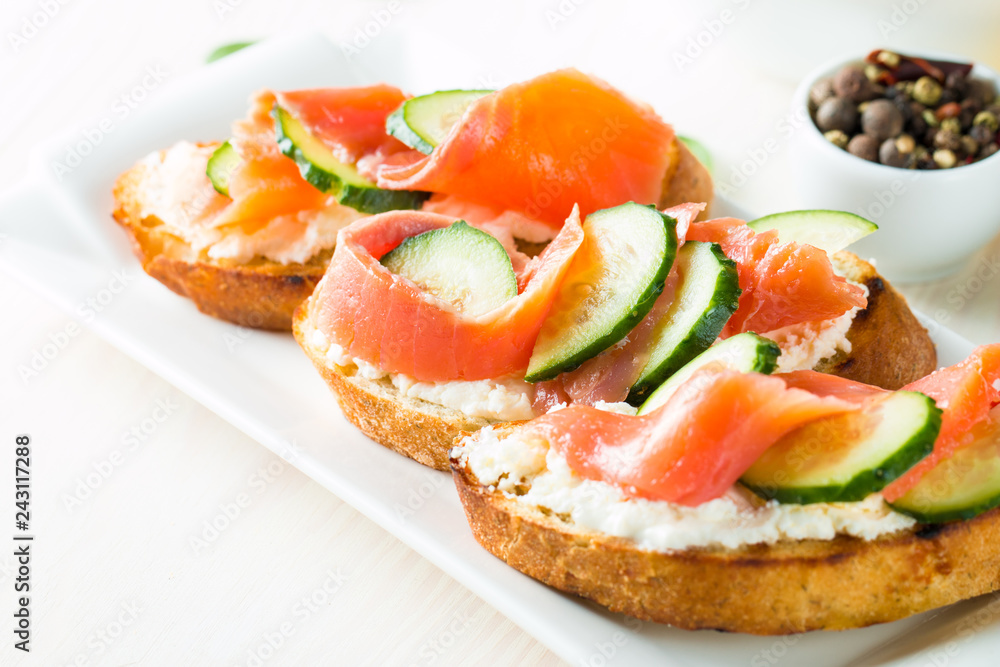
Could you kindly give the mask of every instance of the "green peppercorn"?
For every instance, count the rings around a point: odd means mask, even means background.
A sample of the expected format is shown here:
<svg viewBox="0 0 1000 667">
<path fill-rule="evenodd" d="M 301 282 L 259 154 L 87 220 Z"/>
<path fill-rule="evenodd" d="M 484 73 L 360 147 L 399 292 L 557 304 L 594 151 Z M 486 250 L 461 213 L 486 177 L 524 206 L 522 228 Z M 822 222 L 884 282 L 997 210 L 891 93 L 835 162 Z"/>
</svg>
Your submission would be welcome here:
<svg viewBox="0 0 1000 667">
<path fill-rule="evenodd" d="M 979 149 L 979 143 L 972 137 L 968 135 L 963 135 L 960 140 L 961 142 L 961 151 L 966 156 L 975 156 Z"/>
<path fill-rule="evenodd" d="M 916 148 L 916 141 L 910 134 L 902 134 L 894 140 L 898 151 L 904 155 L 909 154 L 914 152 Z"/>
<path fill-rule="evenodd" d="M 951 132 L 957 134 L 961 134 L 962 129 L 960 119 L 953 117 L 943 119 L 940 123 L 940 128 L 942 131 Z"/>
<path fill-rule="evenodd" d="M 930 127 L 936 127 L 940 124 L 934 112 L 929 109 L 925 109 L 922 113 L 921 116 L 925 123 Z"/>
<path fill-rule="evenodd" d="M 973 125 L 977 126 L 984 125 L 995 133 L 1000 125 L 1000 121 L 991 111 L 981 111 L 973 118 Z"/>
<path fill-rule="evenodd" d="M 894 69 L 898 67 L 900 63 L 900 56 L 892 51 L 881 50 L 876 57 L 876 60 L 880 63 L 891 69 Z"/>
<path fill-rule="evenodd" d="M 933 146 L 938 149 L 943 149 L 953 151 L 958 151 L 961 147 L 961 134 L 950 130 L 943 129 L 939 129 L 935 135 L 933 141 Z"/>
<path fill-rule="evenodd" d="M 836 129 L 825 132 L 823 136 L 834 145 L 845 150 L 849 141 L 849 136 L 841 130 Z"/>
<path fill-rule="evenodd" d="M 942 92 L 942 87 L 936 80 L 929 76 L 922 76 L 915 82 L 913 90 L 912 97 L 919 102 L 926 105 L 933 106 L 937 104 L 941 98 Z"/>
<path fill-rule="evenodd" d="M 871 82 L 877 82 L 879 78 L 886 70 L 874 64 L 867 64 L 864 69 L 864 73 L 867 79 Z"/>
<path fill-rule="evenodd" d="M 936 164 L 939 168 L 946 169 L 954 167 L 957 163 L 957 159 L 955 153 L 947 149 L 939 149 L 934 152 L 933 159 Z"/>
</svg>

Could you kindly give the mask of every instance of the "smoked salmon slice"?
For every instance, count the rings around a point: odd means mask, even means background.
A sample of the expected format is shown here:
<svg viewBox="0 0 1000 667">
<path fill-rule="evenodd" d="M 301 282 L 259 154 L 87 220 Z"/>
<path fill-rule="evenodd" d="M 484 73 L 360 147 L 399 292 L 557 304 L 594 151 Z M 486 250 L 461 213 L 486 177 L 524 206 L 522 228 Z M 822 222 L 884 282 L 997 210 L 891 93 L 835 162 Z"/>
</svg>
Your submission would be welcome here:
<svg viewBox="0 0 1000 667">
<path fill-rule="evenodd" d="M 318 329 L 354 356 L 388 371 L 405 374 L 426 382 L 491 379 L 518 373 L 523 377 L 536 339 L 571 260 L 584 238 L 578 212 L 575 207 L 557 236 L 540 255 L 530 261 L 519 277 L 519 294 L 499 308 L 475 318 L 462 314 L 449 304 L 423 292 L 416 284 L 390 272 L 379 263 L 380 257 L 407 238 L 423 232 L 449 226 L 455 218 L 422 211 L 394 211 L 360 220 L 340 231 L 331 265 L 313 297 L 318 301 Z"/>
<path fill-rule="evenodd" d="M 902 476 L 884 489 L 883 494 L 890 503 L 900 498 L 916 485 L 924 475 L 958 449 L 973 440 L 972 427 L 988 418 L 989 410 L 1000 402 L 1000 343 L 977 347 L 968 359 L 956 365 L 941 369 L 902 388 L 923 393 L 932 398 L 943 411 L 941 428 L 932 452 Z"/>
<path fill-rule="evenodd" d="M 855 307 L 864 308 L 867 300 L 861 288 L 836 275 L 826 252 L 812 246 L 779 242 L 776 230 L 755 234 L 744 221 L 732 218 L 723 218 L 692 224 L 686 236 L 690 240 L 715 242 L 720 244 L 725 255 L 737 263 L 741 294 L 738 308 L 722 332 L 722 338 L 748 331 L 764 333 L 794 324 L 832 319 Z"/>
<path fill-rule="evenodd" d="M 276 217 L 325 207 L 334 203 L 332 198 L 316 189 L 303 179 L 294 161 L 282 154 L 276 143 L 273 120 L 270 115 L 275 99 L 275 95 L 267 90 L 255 95 L 247 118 L 233 123 L 233 134 L 230 143 L 242 159 L 230 175 L 229 190 L 232 203 L 213 221 L 214 225 L 240 224 L 247 228 L 262 226 Z"/>
<path fill-rule="evenodd" d="M 645 416 L 627 416 L 577 404 L 542 416 L 527 423 L 525 437 L 539 436 L 566 457 L 569 467 L 583 477 L 615 484 L 628 496 L 695 506 L 724 495 L 765 450 L 789 432 L 810 421 L 856 409 L 857 405 L 832 397 L 820 397 L 798 388 L 790 388 L 778 377 L 719 370 L 701 370 L 681 386 L 665 405 Z"/>
<path fill-rule="evenodd" d="M 410 97 L 397 88 L 384 84 L 363 87 L 308 89 L 275 93 L 275 101 L 300 122 L 311 134 L 329 148 L 339 161 L 356 166 L 361 174 L 374 180 L 377 168 L 398 153 L 413 153 L 409 161 L 423 156 L 385 132 L 386 118 Z"/>
<path fill-rule="evenodd" d="M 451 195 L 521 213 L 559 228 L 576 203 L 582 215 L 630 201 L 646 204 L 657 204 L 665 175 L 670 165 L 674 132 L 649 106 L 632 101 L 606 83 L 571 68 L 542 75 L 523 83 L 514 84 L 476 100 L 448 136 L 430 155 L 381 166 L 377 184 L 382 188 L 432 191 Z"/>
</svg>

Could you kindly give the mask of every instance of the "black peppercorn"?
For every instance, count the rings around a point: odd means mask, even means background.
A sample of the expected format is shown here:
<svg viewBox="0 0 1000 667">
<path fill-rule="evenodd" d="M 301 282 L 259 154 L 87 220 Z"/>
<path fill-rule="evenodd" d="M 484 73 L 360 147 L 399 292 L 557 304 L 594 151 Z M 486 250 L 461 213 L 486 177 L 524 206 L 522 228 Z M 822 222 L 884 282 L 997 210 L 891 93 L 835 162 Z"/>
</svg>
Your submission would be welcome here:
<svg viewBox="0 0 1000 667">
<path fill-rule="evenodd" d="M 873 162 L 877 162 L 879 157 L 879 141 L 874 137 L 864 134 L 860 134 L 853 137 L 849 142 L 847 146 L 847 151 L 856 156 Z"/>
<path fill-rule="evenodd" d="M 863 132 L 870 135 L 880 141 L 898 136 L 902 132 L 904 121 L 903 115 L 892 102 L 884 99 L 879 99 L 870 102 L 862 114 L 861 121 Z"/>
<path fill-rule="evenodd" d="M 809 92 L 809 99 L 814 108 L 818 108 L 825 100 L 834 96 L 834 93 L 831 78 L 822 78 L 814 83 Z"/>
<path fill-rule="evenodd" d="M 824 101 L 817 110 L 815 120 L 818 127 L 823 131 L 839 130 L 849 134 L 853 132 L 857 126 L 858 120 L 858 112 L 856 106 L 847 100 L 839 97 L 832 97 Z"/>
<path fill-rule="evenodd" d="M 838 97 L 843 98 L 857 104 L 874 98 L 875 94 L 871 83 L 866 76 L 862 68 L 855 66 L 845 66 L 834 75 L 832 84 L 835 93 Z"/>
</svg>

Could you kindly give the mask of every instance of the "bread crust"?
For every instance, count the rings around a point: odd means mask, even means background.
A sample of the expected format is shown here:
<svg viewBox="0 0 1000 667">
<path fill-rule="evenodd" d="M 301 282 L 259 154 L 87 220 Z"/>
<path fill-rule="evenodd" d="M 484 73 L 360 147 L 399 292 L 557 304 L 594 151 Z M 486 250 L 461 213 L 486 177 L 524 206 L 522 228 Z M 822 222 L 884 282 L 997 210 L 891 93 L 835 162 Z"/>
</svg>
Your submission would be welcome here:
<svg viewBox="0 0 1000 667">
<path fill-rule="evenodd" d="M 907 304 L 905 298 L 880 276 L 872 265 L 849 252 L 841 251 L 833 259 L 848 278 L 867 287 L 869 292 L 867 307 L 858 312 L 847 335 L 852 347 L 850 354 L 840 351 L 819 363 L 815 370 L 892 390 L 896 390 L 936 370 L 937 364 L 936 349 L 927 331 L 919 322 Z"/>
<path fill-rule="evenodd" d="M 676 157 L 672 160 L 664 179 L 658 208 L 663 209 L 689 202 L 706 203 L 706 208 L 697 216 L 697 220 L 708 220 L 714 195 L 714 188 L 711 176 L 707 169 L 693 154 L 683 142 L 675 138 L 670 150 Z"/>
<path fill-rule="evenodd" d="M 708 629 L 764 635 L 780 635 L 816 630 L 841 630 L 888 622 L 1000 589 L 1000 508 L 971 520 L 898 532 L 871 541 L 841 535 L 832 540 L 783 541 L 770 545 L 749 545 L 737 549 L 701 548 L 662 552 L 640 550 L 629 540 L 586 532 L 480 484 L 473 473 L 454 460 L 453 476 L 473 534 L 483 547 L 518 570 L 557 589 L 593 600 L 617 612 L 686 629 Z"/>
<path fill-rule="evenodd" d="M 212 259 L 196 253 L 180 239 L 166 232 L 163 222 L 156 217 L 143 215 L 143 200 L 150 195 L 144 189 L 145 165 L 138 163 L 122 174 L 116 181 L 113 192 L 115 205 L 112 215 L 128 234 L 133 250 L 145 272 L 178 294 L 191 299 L 201 312 L 242 326 L 273 330 L 289 331 L 294 309 L 310 295 L 325 272 L 332 250 L 321 253 L 305 264 L 283 264 L 259 258 L 247 263 Z M 216 144 L 204 143 L 198 146 L 212 146 Z"/>
<path fill-rule="evenodd" d="M 347 419 L 369 437 L 384 446 L 427 466 L 443 471 L 450 470 L 448 453 L 459 433 L 476 431 L 495 422 L 481 417 L 471 417 L 456 409 L 401 395 L 388 379 L 373 380 L 362 377 L 355 370 L 339 366 L 329 361 L 323 352 L 311 343 L 311 333 L 315 328 L 312 323 L 312 301 L 311 297 L 296 311 L 293 323 L 293 333 L 297 341 L 332 391 Z"/>
</svg>

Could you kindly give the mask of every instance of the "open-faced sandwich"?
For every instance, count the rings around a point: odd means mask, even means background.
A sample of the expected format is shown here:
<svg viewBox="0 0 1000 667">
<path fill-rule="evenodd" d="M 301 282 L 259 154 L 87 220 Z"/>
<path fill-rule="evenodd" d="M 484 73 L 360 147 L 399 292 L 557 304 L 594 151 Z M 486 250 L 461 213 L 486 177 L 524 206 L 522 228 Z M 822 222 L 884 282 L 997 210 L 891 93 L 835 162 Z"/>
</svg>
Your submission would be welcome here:
<svg viewBox="0 0 1000 667">
<path fill-rule="evenodd" d="M 513 244 L 513 237 L 536 243 L 550 240 L 575 203 L 588 212 L 632 200 L 664 207 L 687 201 L 710 202 L 712 183 L 707 171 L 649 107 L 631 101 L 603 82 L 568 69 L 495 91 L 444 91 L 412 99 L 392 85 L 255 94 L 247 118 L 235 122 L 228 142 L 181 143 L 149 155 L 123 174 L 114 187 L 115 218 L 127 231 L 145 271 L 210 315 L 243 325 L 271 329 L 290 329 L 292 312 L 312 291 L 328 265 L 339 229 L 367 215 L 402 209 L 424 209 L 456 216 L 476 225 L 486 225 Z"/>
<path fill-rule="evenodd" d="M 451 216 L 422 212 L 391 212 L 360 221 L 342 230 L 328 273 L 294 319 L 296 338 L 335 393 L 348 419 L 373 439 L 426 465 L 444 470 L 456 435 L 492 424 L 532 419 L 560 404 L 641 404 L 655 389 L 718 339 L 730 340 L 747 331 L 759 333 L 748 370 L 821 370 L 893 390 L 932 372 L 937 362 L 933 345 L 900 296 L 864 261 L 839 249 L 875 227 L 860 217 L 835 212 L 800 212 L 771 216 L 749 223 L 734 218 L 695 222 L 703 204 L 684 204 L 660 211 L 634 202 L 590 212 L 582 222 L 576 207 L 543 252 L 530 259 L 502 240 Z"/>
<path fill-rule="evenodd" d="M 635 415 L 578 405 L 552 411 L 525 424 L 485 428 L 461 440 L 453 452 L 454 477 L 473 532 L 483 547 L 519 570 L 557 588 L 592 599 L 616 611 L 685 628 L 768 634 L 853 628 L 894 620 L 1000 588 L 1000 420 L 1000 344 L 978 348 L 967 360 L 892 391 L 807 370 L 769 375 L 760 372 L 761 341 L 753 334 L 738 334 L 707 350 L 651 395 Z"/>
</svg>

